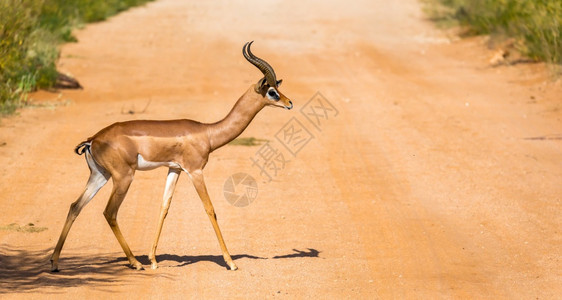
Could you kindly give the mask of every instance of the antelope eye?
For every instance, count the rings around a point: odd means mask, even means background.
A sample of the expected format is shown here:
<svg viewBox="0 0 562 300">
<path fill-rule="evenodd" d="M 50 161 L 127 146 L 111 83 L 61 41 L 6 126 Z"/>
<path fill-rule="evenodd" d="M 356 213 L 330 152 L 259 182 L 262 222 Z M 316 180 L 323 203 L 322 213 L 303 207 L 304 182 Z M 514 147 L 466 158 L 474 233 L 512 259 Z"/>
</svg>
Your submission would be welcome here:
<svg viewBox="0 0 562 300">
<path fill-rule="evenodd" d="M 268 93 L 269 96 L 275 97 L 276 96 L 276 92 L 273 90 L 269 90 Z"/>
</svg>

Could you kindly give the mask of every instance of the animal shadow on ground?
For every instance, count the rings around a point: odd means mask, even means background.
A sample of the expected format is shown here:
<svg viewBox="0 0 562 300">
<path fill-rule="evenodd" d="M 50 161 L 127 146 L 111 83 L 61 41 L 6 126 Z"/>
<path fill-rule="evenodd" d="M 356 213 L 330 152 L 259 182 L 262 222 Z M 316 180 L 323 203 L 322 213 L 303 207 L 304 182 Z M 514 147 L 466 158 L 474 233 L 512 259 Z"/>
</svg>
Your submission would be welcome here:
<svg viewBox="0 0 562 300">
<path fill-rule="evenodd" d="M 100 255 L 67 255 L 60 259 L 64 269 L 59 273 L 51 273 L 50 268 L 50 256 L 54 248 L 31 251 L 10 248 L 3 245 L 0 248 L 0 299 L 2 294 L 33 291 L 45 287 L 74 287 L 84 285 L 91 285 L 101 287 L 107 287 L 119 285 L 138 278 L 151 275 L 144 272 L 132 272 L 121 264 L 111 264 L 107 262 L 119 254 L 115 253 Z M 54 293 L 63 293 L 62 289 Z"/>
<path fill-rule="evenodd" d="M 228 267 L 222 255 L 181 256 L 169 254 L 156 255 L 156 260 L 160 263 L 166 261 L 174 261 L 180 264 L 173 267 L 181 267 L 195 263 L 205 261 L 212 262 L 227 269 Z M 308 248 L 308 251 L 302 251 L 295 249 L 292 250 L 296 253 L 271 257 L 272 259 L 295 258 L 314 257 L 318 258 L 320 251 L 314 249 Z M 263 260 L 268 258 L 261 257 L 244 254 L 230 256 L 235 260 L 244 258 L 253 259 L 259 259 Z M 147 255 L 140 256 L 136 258 L 144 265 L 151 265 Z M 113 263 L 120 262 L 127 263 L 128 260 L 124 257 L 121 257 L 107 263 Z"/>
<path fill-rule="evenodd" d="M 153 273 L 132 271 L 128 267 L 128 262 L 122 253 L 112 253 L 97 255 L 68 255 L 61 257 L 61 272 L 54 273 L 50 272 L 50 258 L 53 248 L 32 251 L 15 249 L 2 245 L 0 249 L 0 295 L 17 292 L 29 292 L 43 288 L 52 287 L 66 288 L 87 285 L 101 288 L 105 287 L 118 286 L 147 277 L 152 277 Z M 157 255 L 157 261 L 161 262 L 168 261 L 174 261 L 178 263 L 177 268 L 200 262 L 212 262 L 227 269 L 222 255 L 216 255 L 182 256 L 170 254 Z M 318 258 L 320 251 L 308 247 L 308 251 L 293 249 L 294 253 L 275 256 L 271 259 Z M 244 259 L 270 259 L 246 254 L 232 255 L 233 260 Z M 149 267 L 150 263 L 147 255 L 136 257 L 142 264 Z M 166 274 L 159 274 L 163 276 L 173 280 L 173 276 Z M 63 288 L 52 293 L 64 293 Z"/>
<path fill-rule="evenodd" d="M 317 249 L 308 248 L 309 251 L 303 251 L 295 249 L 292 250 L 296 253 L 278 256 L 274 256 L 273 259 L 293 258 L 304 257 L 313 257 L 318 258 L 319 256 L 320 251 L 316 250 Z"/>
</svg>

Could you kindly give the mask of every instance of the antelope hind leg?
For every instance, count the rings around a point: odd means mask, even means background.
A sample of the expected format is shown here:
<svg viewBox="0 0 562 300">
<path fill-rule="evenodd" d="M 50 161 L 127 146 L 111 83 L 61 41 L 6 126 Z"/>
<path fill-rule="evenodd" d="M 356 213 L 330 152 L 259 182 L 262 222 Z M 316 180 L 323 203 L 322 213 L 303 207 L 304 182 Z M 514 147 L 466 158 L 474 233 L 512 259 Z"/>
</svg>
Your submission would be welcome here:
<svg viewBox="0 0 562 300">
<path fill-rule="evenodd" d="M 94 162 L 89 152 L 86 152 L 86 159 L 90 168 L 91 173 L 88 182 L 84 191 L 80 197 L 75 202 L 71 204 L 67 218 L 58 241 L 50 260 L 51 260 L 51 271 L 54 272 L 58 271 L 58 263 L 61 251 L 68 234 L 73 223 L 85 205 L 87 205 L 99 190 L 103 187 L 110 177 L 101 167 Z"/>
</svg>

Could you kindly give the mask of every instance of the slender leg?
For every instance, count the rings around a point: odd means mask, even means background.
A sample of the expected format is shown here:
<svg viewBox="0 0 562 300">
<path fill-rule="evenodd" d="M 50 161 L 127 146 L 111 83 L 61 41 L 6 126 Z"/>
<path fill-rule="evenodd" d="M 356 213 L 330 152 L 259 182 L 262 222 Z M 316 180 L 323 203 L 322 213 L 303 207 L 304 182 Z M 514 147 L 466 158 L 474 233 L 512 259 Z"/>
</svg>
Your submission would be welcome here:
<svg viewBox="0 0 562 300">
<path fill-rule="evenodd" d="M 120 178 L 113 177 L 113 190 L 108 203 L 104 211 L 104 215 L 129 261 L 131 266 L 139 270 L 143 269 L 142 265 L 134 256 L 123 236 L 116 220 L 119 208 L 122 203 L 130 185 L 133 179 L 134 171 L 130 170 L 129 174 Z"/>
<path fill-rule="evenodd" d="M 158 227 L 153 245 L 150 253 L 149 258 L 151 262 L 151 268 L 156 270 L 157 266 L 157 262 L 155 256 L 157 247 L 161 233 L 164 221 L 168 213 L 175 187 L 180 174 L 180 170 L 170 168 L 167 176 L 166 185 L 163 197 L 163 201 L 161 209 Z"/>
<path fill-rule="evenodd" d="M 197 170 L 191 174 L 191 178 L 198 194 L 202 201 L 206 212 L 211 222 L 219 242 L 221 249 L 223 253 L 224 260 L 231 270 L 235 270 L 238 269 L 231 257 L 228 251 L 224 241 L 219 227 L 217 222 L 216 215 L 205 185 L 204 180 L 203 174 L 201 170 Z"/>
<path fill-rule="evenodd" d="M 72 225 L 84 206 L 88 204 L 102 186 L 103 187 L 110 177 L 103 169 L 95 163 L 88 152 L 86 154 L 86 159 L 90 168 L 91 173 L 88 182 L 84 191 L 80 197 L 75 202 L 71 204 L 69 212 L 64 226 L 54 251 L 51 257 L 51 271 L 55 272 L 58 271 L 58 263 L 61 251 L 70 229 Z"/>
</svg>

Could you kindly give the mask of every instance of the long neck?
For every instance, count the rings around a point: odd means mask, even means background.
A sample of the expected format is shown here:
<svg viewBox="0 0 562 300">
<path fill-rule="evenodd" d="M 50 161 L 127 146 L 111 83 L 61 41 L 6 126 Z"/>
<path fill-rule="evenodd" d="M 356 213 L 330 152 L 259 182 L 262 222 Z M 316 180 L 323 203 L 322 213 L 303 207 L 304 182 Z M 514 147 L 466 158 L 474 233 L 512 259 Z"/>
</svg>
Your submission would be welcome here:
<svg viewBox="0 0 562 300">
<path fill-rule="evenodd" d="M 255 93 L 252 86 L 245 94 L 241 96 L 227 116 L 220 121 L 209 125 L 208 129 L 208 133 L 211 149 L 212 151 L 228 143 L 233 140 L 243 132 L 256 115 L 264 106 L 263 102 L 255 98 L 260 96 Z"/>
</svg>

